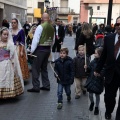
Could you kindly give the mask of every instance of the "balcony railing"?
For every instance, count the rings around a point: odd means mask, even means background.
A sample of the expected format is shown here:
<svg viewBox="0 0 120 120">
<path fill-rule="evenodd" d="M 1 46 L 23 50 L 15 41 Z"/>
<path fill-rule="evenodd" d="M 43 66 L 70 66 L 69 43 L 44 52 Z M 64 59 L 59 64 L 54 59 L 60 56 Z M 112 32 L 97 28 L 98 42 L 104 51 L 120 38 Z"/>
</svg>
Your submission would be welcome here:
<svg viewBox="0 0 120 120">
<path fill-rule="evenodd" d="M 70 12 L 70 8 L 68 7 L 58 7 L 57 10 L 58 14 L 69 14 Z"/>
</svg>

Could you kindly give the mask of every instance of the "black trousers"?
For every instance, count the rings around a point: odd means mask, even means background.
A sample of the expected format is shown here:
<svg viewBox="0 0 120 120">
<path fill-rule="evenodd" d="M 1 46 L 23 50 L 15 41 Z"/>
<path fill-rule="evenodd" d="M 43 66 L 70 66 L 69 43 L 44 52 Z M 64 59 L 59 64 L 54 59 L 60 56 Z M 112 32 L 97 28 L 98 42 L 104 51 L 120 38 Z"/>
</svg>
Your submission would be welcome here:
<svg viewBox="0 0 120 120">
<path fill-rule="evenodd" d="M 55 41 L 55 42 L 52 48 L 52 52 L 60 52 L 61 46 L 60 42 L 59 41 Z"/>
<path fill-rule="evenodd" d="M 106 83 L 105 84 L 105 93 L 104 98 L 106 110 L 106 113 L 111 114 L 113 112 L 116 102 L 116 96 L 118 89 L 120 86 L 120 80 L 117 74 L 115 74 L 113 78 L 113 79 L 110 84 Z M 120 116 L 120 100 L 118 106 L 116 117 L 116 119 L 119 115 Z M 120 120 L 120 118 L 119 116 L 119 120 Z M 116 120 L 118 120 L 117 118 Z"/>
<path fill-rule="evenodd" d="M 35 89 L 39 89 L 40 87 L 40 83 L 39 79 L 40 73 L 41 72 L 42 83 L 43 87 L 50 88 L 50 81 L 49 81 L 47 68 L 48 60 L 50 53 L 51 52 L 46 52 L 38 50 L 37 49 L 34 53 L 34 55 L 38 56 L 37 57 L 33 59 L 32 70 L 32 80 L 33 88 Z"/>
</svg>

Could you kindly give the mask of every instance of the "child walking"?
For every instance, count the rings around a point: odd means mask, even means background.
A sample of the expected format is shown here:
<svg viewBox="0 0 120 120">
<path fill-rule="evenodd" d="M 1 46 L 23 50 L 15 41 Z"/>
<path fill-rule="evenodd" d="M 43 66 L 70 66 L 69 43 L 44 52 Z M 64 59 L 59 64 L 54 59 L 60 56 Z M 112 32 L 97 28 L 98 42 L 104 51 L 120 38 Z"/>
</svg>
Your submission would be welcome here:
<svg viewBox="0 0 120 120">
<path fill-rule="evenodd" d="M 77 56 L 73 59 L 74 62 L 75 76 L 74 75 L 75 79 L 74 77 L 75 83 L 75 99 L 79 99 L 82 93 L 83 90 L 83 94 L 86 94 L 86 88 L 85 90 L 84 85 L 86 82 L 87 76 L 86 75 L 84 66 L 85 64 L 85 49 L 84 45 L 80 45 L 78 48 L 78 52 Z M 87 57 L 87 64 L 89 64 L 89 60 Z"/>
<path fill-rule="evenodd" d="M 93 59 L 88 67 L 86 65 L 85 68 L 87 68 L 87 72 L 89 73 L 88 78 L 86 82 L 86 85 L 85 85 L 87 89 L 87 90 L 89 93 L 89 98 L 91 103 L 89 109 L 91 111 L 93 111 L 94 105 L 94 100 L 93 96 L 95 93 L 96 101 L 94 113 L 94 115 L 98 115 L 99 113 L 99 107 L 100 99 L 100 95 L 103 91 L 103 77 L 104 79 L 103 74 L 103 70 L 101 73 L 99 77 L 95 77 L 94 75 L 94 71 L 96 67 L 102 52 L 102 48 L 100 47 L 98 48 L 96 48 L 94 56 L 95 57 L 94 60 Z"/>
<path fill-rule="evenodd" d="M 68 48 L 61 48 L 60 52 L 60 56 L 55 62 L 55 68 L 54 66 L 55 72 L 58 74 L 54 76 L 57 78 L 58 87 L 57 90 L 58 88 L 57 92 L 58 100 L 58 104 L 57 109 L 61 109 L 62 108 L 63 98 L 62 93 L 63 95 L 63 89 L 65 90 L 67 97 L 67 101 L 70 102 L 71 98 L 71 84 L 73 84 L 74 80 L 74 67 L 72 57 L 71 59 L 68 55 L 69 50 L 68 52 Z"/>
</svg>

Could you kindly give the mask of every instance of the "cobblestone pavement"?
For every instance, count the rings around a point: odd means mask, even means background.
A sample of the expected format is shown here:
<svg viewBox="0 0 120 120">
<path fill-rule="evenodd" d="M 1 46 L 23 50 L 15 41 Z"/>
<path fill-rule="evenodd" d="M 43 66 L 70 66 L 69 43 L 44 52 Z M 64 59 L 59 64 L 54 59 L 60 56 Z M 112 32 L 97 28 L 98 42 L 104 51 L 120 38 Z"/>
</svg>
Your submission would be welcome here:
<svg viewBox="0 0 120 120">
<path fill-rule="evenodd" d="M 51 89 L 49 92 L 45 91 L 40 91 L 40 93 L 29 93 L 28 94 L 27 89 L 32 87 L 31 80 L 31 79 L 27 82 L 25 82 L 25 90 L 24 94 L 14 99 L 4 100 L 0 100 L 0 120 L 88 120 L 89 118 L 88 103 L 88 99 L 87 95 L 83 96 L 78 100 L 75 100 L 74 89 L 74 85 L 72 85 L 72 99 L 71 103 L 67 103 L 66 96 L 64 93 L 64 97 L 63 106 L 62 110 L 57 110 L 57 84 L 52 71 L 49 65 L 48 64 L 48 69 L 49 77 L 51 84 Z M 74 55 L 73 49 L 74 41 L 73 37 L 66 37 L 65 40 L 65 44 L 62 46 L 66 46 L 69 48 L 70 52 L 70 56 L 73 57 Z"/>
<path fill-rule="evenodd" d="M 50 67 L 50 65 L 48 65 L 48 69 L 49 77 L 51 84 L 51 89 L 49 92 L 45 91 L 40 91 L 40 93 L 28 93 L 27 90 L 28 89 L 32 87 L 31 80 L 31 79 L 27 82 L 25 82 L 25 90 L 24 94 L 14 99 L 4 100 L 0 100 L 0 120 L 105 120 L 104 117 L 105 107 L 103 99 L 103 93 L 101 96 L 100 111 L 100 115 L 98 116 L 94 116 L 93 113 L 88 111 L 88 105 L 89 103 L 88 98 L 88 94 L 86 95 L 82 95 L 80 99 L 76 100 L 75 98 L 74 91 L 74 86 L 73 84 L 71 89 L 72 91 L 72 99 L 71 103 L 67 103 L 65 92 L 63 98 L 64 98 L 62 110 L 57 110 L 57 84 L 52 71 Z M 72 58 L 75 56 L 75 52 L 73 51 L 74 43 L 74 37 L 75 36 L 71 37 L 66 36 L 63 47 L 64 46 L 67 46 L 69 49 L 69 54 Z M 114 120 L 115 115 L 115 111 L 114 111 L 112 120 Z"/>
</svg>

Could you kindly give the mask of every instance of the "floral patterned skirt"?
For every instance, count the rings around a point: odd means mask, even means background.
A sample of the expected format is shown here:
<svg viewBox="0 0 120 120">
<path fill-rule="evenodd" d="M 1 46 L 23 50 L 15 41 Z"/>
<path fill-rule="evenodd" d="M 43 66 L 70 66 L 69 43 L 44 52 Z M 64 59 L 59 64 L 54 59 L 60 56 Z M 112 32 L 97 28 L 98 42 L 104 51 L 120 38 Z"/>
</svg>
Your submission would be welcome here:
<svg viewBox="0 0 120 120">
<path fill-rule="evenodd" d="M 24 90 L 23 89 L 22 85 L 19 78 L 15 76 L 14 79 L 14 88 L 0 88 L 0 99 L 14 98 L 15 97 L 22 94 Z"/>
<path fill-rule="evenodd" d="M 21 44 L 19 47 L 19 61 L 22 73 L 23 80 L 27 80 L 30 76 L 28 65 L 25 51 L 24 49 L 23 56 L 23 57 L 20 56 L 20 52 L 22 48 Z"/>
</svg>

